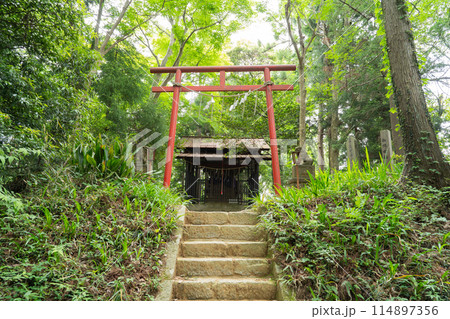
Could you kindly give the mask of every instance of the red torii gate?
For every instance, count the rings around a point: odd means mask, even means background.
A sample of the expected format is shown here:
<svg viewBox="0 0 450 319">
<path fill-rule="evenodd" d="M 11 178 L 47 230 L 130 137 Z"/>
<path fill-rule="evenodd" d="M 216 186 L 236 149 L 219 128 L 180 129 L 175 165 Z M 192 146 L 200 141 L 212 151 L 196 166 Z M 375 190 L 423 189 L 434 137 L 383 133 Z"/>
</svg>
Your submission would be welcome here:
<svg viewBox="0 0 450 319">
<path fill-rule="evenodd" d="M 170 187 L 173 158 L 179 102 L 180 92 L 189 92 L 193 91 L 200 92 L 261 91 L 266 91 L 266 96 L 270 141 L 274 187 L 277 194 L 281 183 L 278 150 L 274 115 L 272 91 L 287 91 L 293 90 L 293 85 L 274 85 L 270 79 L 270 71 L 296 71 L 296 65 L 260 65 L 258 66 L 214 66 L 160 67 L 150 68 L 150 73 L 175 73 L 175 81 L 173 86 L 159 87 L 152 87 L 152 92 L 164 93 L 165 92 L 173 92 L 173 98 L 170 127 L 169 132 L 164 179 L 164 185 L 167 189 Z M 236 85 L 238 86 L 225 85 L 225 76 L 226 72 L 253 72 L 260 71 L 264 72 L 264 86 L 256 85 Z M 181 84 L 181 77 L 183 73 L 211 73 L 215 72 L 220 72 L 220 86 L 189 86 L 183 87 Z"/>
</svg>

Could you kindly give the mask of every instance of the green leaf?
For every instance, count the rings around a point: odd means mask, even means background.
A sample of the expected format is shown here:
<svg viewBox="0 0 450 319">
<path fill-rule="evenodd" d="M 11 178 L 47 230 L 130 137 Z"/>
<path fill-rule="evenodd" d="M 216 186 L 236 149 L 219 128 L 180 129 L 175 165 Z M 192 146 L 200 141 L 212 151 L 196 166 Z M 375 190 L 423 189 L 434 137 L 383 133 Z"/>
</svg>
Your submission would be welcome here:
<svg viewBox="0 0 450 319">
<path fill-rule="evenodd" d="M 94 167 L 96 167 L 96 162 L 88 153 L 85 157 L 86 161 L 91 165 Z"/>
</svg>

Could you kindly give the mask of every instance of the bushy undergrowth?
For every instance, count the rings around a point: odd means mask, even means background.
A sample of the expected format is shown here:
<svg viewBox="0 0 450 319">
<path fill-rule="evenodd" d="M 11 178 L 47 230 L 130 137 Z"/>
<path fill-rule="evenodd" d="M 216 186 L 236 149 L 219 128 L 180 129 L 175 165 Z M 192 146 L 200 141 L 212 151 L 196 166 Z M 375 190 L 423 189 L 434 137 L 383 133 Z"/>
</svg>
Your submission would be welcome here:
<svg viewBox="0 0 450 319">
<path fill-rule="evenodd" d="M 276 258 L 283 268 L 284 278 L 296 291 L 299 300 L 450 300 L 450 193 L 416 185 L 403 186 L 398 183 L 402 167 L 395 164 L 393 168 L 384 164 L 373 167 L 367 165 L 362 169 L 355 168 L 333 174 L 322 172 L 304 189 L 283 188 L 280 197 L 257 201 L 256 205 L 266 213 L 262 215 L 263 225 L 268 229 Z"/>
<path fill-rule="evenodd" d="M 182 204 L 180 197 L 158 185 L 148 182 L 145 177 L 126 178 L 112 177 L 105 180 L 94 173 L 82 175 L 73 167 L 49 168 L 29 181 L 29 191 L 20 198 L 1 188 L 0 195 L 0 300 L 145 300 L 152 299 L 157 290 L 165 243 L 169 240 L 177 220 L 176 205 Z"/>
<path fill-rule="evenodd" d="M 72 147 L 71 162 L 77 170 L 82 173 L 94 173 L 101 177 L 112 177 L 110 176 L 127 177 L 133 175 L 134 171 L 132 152 L 132 145 L 128 143 L 122 143 L 120 140 L 116 139 L 109 142 L 101 136 L 95 138 L 91 136 L 87 136 L 89 143 L 78 142 Z"/>
</svg>

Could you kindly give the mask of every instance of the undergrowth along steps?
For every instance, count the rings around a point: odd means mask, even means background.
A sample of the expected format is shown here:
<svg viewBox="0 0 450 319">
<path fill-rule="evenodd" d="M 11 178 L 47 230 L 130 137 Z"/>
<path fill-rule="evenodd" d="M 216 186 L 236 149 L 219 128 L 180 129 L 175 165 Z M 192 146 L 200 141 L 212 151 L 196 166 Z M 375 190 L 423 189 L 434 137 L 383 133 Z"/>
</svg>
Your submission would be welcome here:
<svg viewBox="0 0 450 319">
<path fill-rule="evenodd" d="M 258 221 L 258 213 L 248 210 L 234 212 L 218 211 L 190 211 L 186 213 L 183 233 L 176 265 L 172 296 L 173 300 L 275 300 L 277 295 L 277 285 L 272 275 L 272 263 L 267 257 L 267 236 L 266 231 L 256 225 Z"/>
</svg>

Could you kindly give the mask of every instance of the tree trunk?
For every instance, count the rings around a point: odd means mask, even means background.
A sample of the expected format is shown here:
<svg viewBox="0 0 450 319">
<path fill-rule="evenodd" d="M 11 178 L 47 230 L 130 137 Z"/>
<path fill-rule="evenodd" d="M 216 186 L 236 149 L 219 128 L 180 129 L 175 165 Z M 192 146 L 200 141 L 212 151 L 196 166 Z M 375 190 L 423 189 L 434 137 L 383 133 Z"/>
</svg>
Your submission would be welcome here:
<svg viewBox="0 0 450 319">
<path fill-rule="evenodd" d="M 333 77 L 333 63 L 327 58 L 325 58 L 324 63 L 324 71 L 327 77 L 328 82 L 331 82 L 332 98 L 333 104 L 329 110 L 329 116 L 331 119 L 330 123 L 330 127 L 328 131 L 328 151 L 329 167 L 330 171 L 337 170 L 339 169 L 339 151 L 338 138 L 339 118 L 338 93 L 338 89 L 336 81 Z M 328 35 L 328 27 L 325 23 L 323 29 L 324 31 L 323 42 L 330 50 L 331 46 L 331 40 Z"/>
<path fill-rule="evenodd" d="M 299 136 L 298 144 L 300 149 L 305 146 L 306 136 L 306 97 L 307 93 L 306 88 L 306 78 L 305 74 L 306 64 L 306 53 L 316 35 L 315 29 L 309 39 L 309 43 L 305 44 L 304 39 L 305 37 L 302 26 L 302 21 L 296 8 L 297 16 L 295 20 L 297 23 L 297 28 L 298 44 L 293 34 L 291 24 L 291 15 L 292 5 L 291 0 L 288 0 L 285 6 L 285 17 L 288 33 L 295 50 L 299 64 L 298 63 L 299 79 L 299 87 L 300 93 L 299 97 L 300 101 L 299 114 L 299 127 L 298 138 Z"/>
<path fill-rule="evenodd" d="M 389 99 L 390 108 L 391 110 L 390 114 L 391 136 L 392 134 L 393 147 L 395 154 L 400 155 L 405 155 L 404 149 L 403 146 L 403 142 L 401 129 L 399 126 L 399 121 L 398 116 L 397 109 L 395 105 L 394 97 L 392 94 Z M 392 109 L 393 110 L 397 111 L 394 113 L 392 113 Z"/>
<path fill-rule="evenodd" d="M 406 6 L 405 0 L 383 0 L 382 5 L 388 51 L 395 101 L 398 108 L 399 119 L 402 130 L 406 156 L 403 174 L 403 180 L 407 179 L 440 188 L 450 185 L 450 166 L 444 159 L 431 123 L 422 86 L 410 23 Z"/>
<path fill-rule="evenodd" d="M 338 140 L 339 116 L 338 114 L 339 108 L 337 104 L 338 102 L 338 94 L 337 89 L 338 91 L 336 80 L 332 79 L 332 84 L 333 88 L 332 89 L 333 105 L 331 111 L 330 137 L 329 142 L 329 166 L 330 170 L 339 170 L 339 149 Z"/>
<path fill-rule="evenodd" d="M 104 4 L 104 0 L 100 0 L 99 3 L 99 9 L 97 15 L 96 25 L 94 29 L 94 40 L 93 38 L 91 49 L 97 49 L 99 45 L 99 33 L 100 25 L 103 13 Z"/>
<path fill-rule="evenodd" d="M 111 27 L 107 32 L 103 41 L 99 48 L 97 48 L 100 53 L 103 58 L 109 50 L 114 46 L 114 44 L 107 48 L 107 44 L 108 45 L 112 35 L 119 25 L 123 19 L 130 5 L 133 0 L 126 0 L 124 4 L 120 13 L 118 17 Z"/>
<path fill-rule="evenodd" d="M 99 51 L 99 54 L 93 64 L 88 74 L 85 85 L 86 90 L 90 88 L 93 80 L 100 69 L 103 59 L 106 54 L 111 48 L 115 46 L 114 44 L 108 48 L 106 47 L 112 35 L 122 20 L 128 8 L 133 0 L 127 0 L 124 5 L 118 17 L 111 28 L 107 32 L 105 37 L 101 42 L 99 33 L 101 20 L 103 19 L 104 7 L 104 1 L 102 0 L 99 3 L 99 8 L 97 14 L 96 25 L 94 31 L 94 36 L 92 40 L 91 50 Z"/>
<path fill-rule="evenodd" d="M 304 56 L 299 62 L 299 71 L 300 75 L 299 82 L 300 97 L 299 120 L 299 147 L 303 148 L 305 146 L 306 136 L 306 90 L 305 67 L 305 61 Z"/>
<path fill-rule="evenodd" d="M 323 123 L 323 105 L 321 104 L 319 105 L 318 126 L 318 135 L 317 139 L 318 147 L 318 167 L 320 171 L 321 171 L 325 170 L 324 151 L 324 131 L 322 121 Z"/>
</svg>

